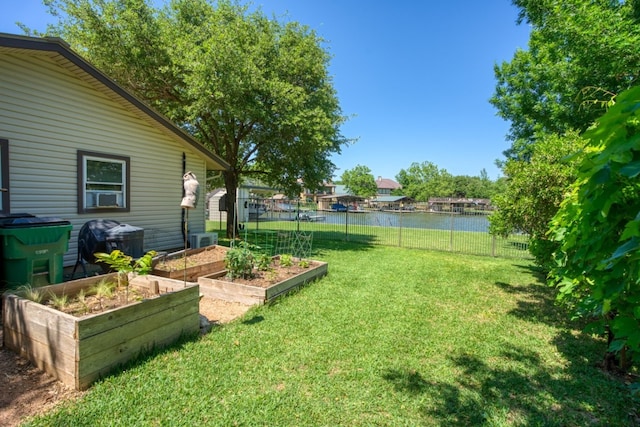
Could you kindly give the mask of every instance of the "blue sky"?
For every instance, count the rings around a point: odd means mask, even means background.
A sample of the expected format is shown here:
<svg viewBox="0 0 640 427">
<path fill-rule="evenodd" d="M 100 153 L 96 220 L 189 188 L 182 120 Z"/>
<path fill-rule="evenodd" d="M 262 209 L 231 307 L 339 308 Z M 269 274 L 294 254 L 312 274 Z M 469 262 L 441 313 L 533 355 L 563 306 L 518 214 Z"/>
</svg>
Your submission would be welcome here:
<svg viewBox="0 0 640 427">
<path fill-rule="evenodd" d="M 530 30 L 524 25 L 516 25 L 517 9 L 511 5 L 511 0 L 459 0 L 435 1 L 397 0 L 393 2 L 376 2 L 361 0 L 254 0 L 253 4 L 260 7 L 269 16 L 275 16 L 281 21 L 297 21 L 310 27 L 326 40 L 325 47 L 332 56 L 330 71 L 344 114 L 351 117 L 341 130 L 345 137 L 358 139 L 356 143 L 343 148 L 341 155 L 331 158 L 337 167 L 336 179 L 346 170 L 361 164 L 370 168 L 374 176 L 394 179 L 398 172 L 416 162 L 429 161 L 455 175 L 478 175 L 484 167 L 492 180 L 501 175 L 494 163 L 510 145 L 505 139 L 509 124 L 496 116 L 496 111 L 488 102 L 495 88 L 494 64 L 511 59 L 517 48 L 526 48 Z M 40 0 L 0 0 L 0 32 L 22 34 L 16 20 L 36 30 L 44 30 L 53 20 Z"/>
</svg>

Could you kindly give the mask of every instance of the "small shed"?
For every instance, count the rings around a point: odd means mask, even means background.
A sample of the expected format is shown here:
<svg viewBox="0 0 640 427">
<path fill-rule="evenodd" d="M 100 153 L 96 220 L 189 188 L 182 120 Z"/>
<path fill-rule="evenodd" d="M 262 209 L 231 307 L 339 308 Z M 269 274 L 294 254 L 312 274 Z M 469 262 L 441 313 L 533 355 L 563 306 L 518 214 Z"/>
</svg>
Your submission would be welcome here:
<svg viewBox="0 0 640 427">
<path fill-rule="evenodd" d="M 226 189 L 216 189 L 208 194 L 208 202 L 207 206 L 208 212 L 207 218 L 211 221 L 226 221 Z"/>
</svg>

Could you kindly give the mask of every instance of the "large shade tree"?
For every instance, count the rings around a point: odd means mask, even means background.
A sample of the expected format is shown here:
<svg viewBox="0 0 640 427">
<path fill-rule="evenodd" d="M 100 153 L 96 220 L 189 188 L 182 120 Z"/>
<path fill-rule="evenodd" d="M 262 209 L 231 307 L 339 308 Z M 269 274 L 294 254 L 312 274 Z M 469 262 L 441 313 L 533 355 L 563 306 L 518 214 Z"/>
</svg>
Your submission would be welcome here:
<svg viewBox="0 0 640 427">
<path fill-rule="evenodd" d="M 505 152 L 506 161 L 500 162 L 508 179 L 506 190 L 496 201 L 502 212 L 496 216 L 494 231 L 502 234 L 507 230 L 523 230 L 532 233 L 536 259 L 548 268 L 550 243 L 545 234 L 549 220 L 557 210 L 570 178 L 575 172 L 569 164 L 559 162 L 558 154 L 565 152 L 568 147 L 565 136 L 583 133 L 615 100 L 615 95 L 637 83 L 640 73 L 640 26 L 638 22 L 638 0 L 621 1 L 599 0 L 513 0 L 513 4 L 520 9 L 519 20 L 530 25 L 531 32 L 527 50 L 518 50 L 511 61 L 495 66 L 497 85 L 491 102 L 497 109 L 500 116 L 509 121 L 511 126 L 508 136 L 512 146 Z M 547 182 L 549 189 L 537 184 Z"/>
<path fill-rule="evenodd" d="M 413 162 L 406 170 L 402 168 L 396 176 L 397 181 L 402 187 L 404 194 L 418 201 L 427 201 L 432 197 L 450 197 L 454 191 L 454 187 L 453 176 L 444 169 L 440 169 L 433 162 L 425 161 L 421 163 Z"/>
<path fill-rule="evenodd" d="M 485 169 L 482 169 L 479 176 L 459 175 L 453 177 L 453 196 L 461 198 L 481 198 L 485 199 L 493 197 L 494 183 L 489 178 Z"/>
<path fill-rule="evenodd" d="M 553 134 L 560 135 L 573 130 L 583 132 L 603 113 L 614 95 L 636 84 L 640 75 L 640 26 L 638 20 L 638 0 L 622 1 L 600 0 L 512 0 L 519 9 L 519 21 L 528 23 L 531 28 L 528 50 L 517 50 L 512 60 L 496 66 L 495 71 L 497 82 L 495 93 L 491 100 L 501 117 L 510 122 L 510 131 L 508 135 L 512 145 L 505 153 L 508 158 L 527 159 L 531 153 L 531 146 L 541 134 Z"/>
<path fill-rule="evenodd" d="M 76 50 L 118 82 L 189 132 L 228 162 L 232 168 L 223 174 L 228 200 L 236 200 L 236 191 L 243 176 L 251 175 L 263 182 L 280 188 L 289 195 L 300 194 L 299 182 L 312 189 L 331 178 L 335 168 L 329 157 L 349 141 L 339 131 L 344 119 L 328 68 L 330 57 L 321 38 L 307 27 L 294 22 L 282 23 L 238 3 L 224 0 L 213 3 L 207 0 L 173 0 L 161 9 L 155 9 L 151 0 L 47 0 L 52 14 L 58 18 L 58 23 L 47 30 L 48 35 L 60 35 Z M 227 235 L 234 233 L 235 205 L 228 203 Z"/>
<path fill-rule="evenodd" d="M 363 165 L 358 165 L 351 169 L 345 170 L 341 176 L 341 181 L 351 194 L 366 198 L 375 196 L 377 192 L 377 187 L 374 176 L 369 168 Z"/>
</svg>

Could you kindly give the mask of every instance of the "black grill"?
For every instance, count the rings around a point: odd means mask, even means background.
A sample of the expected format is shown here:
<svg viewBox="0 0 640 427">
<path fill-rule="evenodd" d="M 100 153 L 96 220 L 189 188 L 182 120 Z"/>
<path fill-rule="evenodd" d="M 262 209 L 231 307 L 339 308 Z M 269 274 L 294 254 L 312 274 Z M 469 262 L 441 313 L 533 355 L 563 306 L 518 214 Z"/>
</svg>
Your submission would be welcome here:
<svg viewBox="0 0 640 427">
<path fill-rule="evenodd" d="M 121 224 L 118 221 L 106 219 L 97 219 L 86 222 L 81 228 L 78 235 L 78 256 L 76 264 L 73 271 L 74 274 L 79 263 L 82 267 L 86 277 L 85 263 L 96 264 L 94 254 L 98 252 L 110 252 L 107 246 L 107 231 Z M 108 267 L 102 264 L 102 268 L 106 270 Z"/>
<path fill-rule="evenodd" d="M 78 239 L 78 248 L 79 254 L 87 263 L 95 263 L 94 253 L 98 252 L 110 252 L 107 247 L 107 241 L 108 231 L 111 229 L 121 224 L 115 220 L 103 219 L 98 219 L 89 221 L 83 225 L 79 232 Z"/>
</svg>

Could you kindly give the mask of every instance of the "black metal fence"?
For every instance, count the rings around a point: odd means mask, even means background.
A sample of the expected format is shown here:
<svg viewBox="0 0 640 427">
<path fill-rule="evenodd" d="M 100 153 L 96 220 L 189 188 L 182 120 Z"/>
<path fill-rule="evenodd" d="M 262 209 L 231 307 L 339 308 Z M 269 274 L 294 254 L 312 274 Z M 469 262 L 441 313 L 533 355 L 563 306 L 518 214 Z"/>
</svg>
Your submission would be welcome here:
<svg viewBox="0 0 640 427">
<path fill-rule="evenodd" d="M 311 236 L 312 241 L 329 240 L 344 240 L 373 245 L 385 245 L 500 257 L 531 258 L 528 249 L 528 235 L 516 234 L 503 238 L 490 235 L 488 231 L 491 211 L 464 209 L 434 212 L 414 206 L 410 208 L 370 209 L 359 206 L 356 210 L 349 207 L 323 210 L 313 203 L 281 202 L 270 199 L 249 199 L 238 202 L 238 221 L 241 239 L 281 252 L 302 236 Z M 224 230 L 226 226 L 226 211 L 215 215 L 215 206 L 210 206 L 209 218 L 213 218 L 208 228 L 214 230 Z"/>
</svg>

